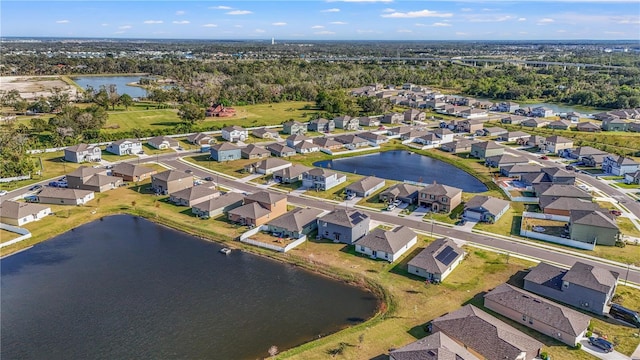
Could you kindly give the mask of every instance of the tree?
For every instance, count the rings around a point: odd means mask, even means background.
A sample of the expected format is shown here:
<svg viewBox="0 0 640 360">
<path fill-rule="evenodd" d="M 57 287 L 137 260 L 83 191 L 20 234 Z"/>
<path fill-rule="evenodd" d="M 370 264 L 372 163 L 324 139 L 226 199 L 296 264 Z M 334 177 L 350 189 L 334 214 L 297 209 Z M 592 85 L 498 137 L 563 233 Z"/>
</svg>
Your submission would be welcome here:
<svg viewBox="0 0 640 360">
<path fill-rule="evenodd" d="M 184 121 L 191 124 L 205 119 L 205 111 L 195 104 L 189 103 L 185 103 L 179 108 L 178 116 Z"/>
<path fill-rule="evenodd" d="M 117 91 L 117 86 L 114 84 L 110 84 L 107 89 L 108 93 L 108 97 L 109 103 L 112 107 L 112 110 L 115 110 L 115 106 L 119 103 L 120 99 L 120 97 Z"/>
<path fill-rule="evenodd" d="M 60 110 L 69 104 L 70 100 L 69 94 L 62 89 L 58 87 L 54 87 L 52 94 L 48 99 L 51 107 L 54 112 Z"/>
<path fill-rule="evenodd" d="M 109 109 L 110 102 L 109 101 L 109 96 L 106 89 L 102 88 L 93 96 L 93 102 L 97 105 L 107 110 Z"/>
<path fill-rule="evenodd" d="M 128 94 L 124 93 L 126 94 L 122 94 L 119 99 L 119 103 L 123 105 L 125 108 L 125 110 L 128 110 L 129 106 L 133 105 L 133 101 L 132 97 Z"/>
</svg>

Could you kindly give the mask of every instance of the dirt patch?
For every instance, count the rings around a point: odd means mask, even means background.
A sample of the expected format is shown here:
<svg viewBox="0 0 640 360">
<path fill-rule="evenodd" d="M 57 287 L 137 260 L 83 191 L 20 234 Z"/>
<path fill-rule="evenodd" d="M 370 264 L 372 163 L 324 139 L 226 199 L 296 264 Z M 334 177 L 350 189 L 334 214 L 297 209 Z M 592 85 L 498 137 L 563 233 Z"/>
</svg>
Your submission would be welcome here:
<svg viewBox="0 0 640 360">
<path fill-rule="evenodd" d="M 22 98 L 28 100 L 51 96 L 54 88 L 60 88 L 69 94 L 72 99 L 75 99 L 77 95 L 77 89 L 66 83 L 57 76 L 12 76 L 8 77 L 0 77 L 0 91 L 7 92 L 13 90 L 17 90 Z"/>
</svg>

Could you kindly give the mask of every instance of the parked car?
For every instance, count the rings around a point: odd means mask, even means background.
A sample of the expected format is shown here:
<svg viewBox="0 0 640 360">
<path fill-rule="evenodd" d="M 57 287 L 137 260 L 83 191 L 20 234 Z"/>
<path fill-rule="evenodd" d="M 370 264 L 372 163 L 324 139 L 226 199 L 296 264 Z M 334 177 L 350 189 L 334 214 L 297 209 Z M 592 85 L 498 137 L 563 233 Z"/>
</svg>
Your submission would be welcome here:
<svg viewBox="0 0 640 360">
<path fill-rule="evenodd" d="M 207 181 L 213 181 L 213 177 L 209 176 L 207 177 L 205 177 L 204 180 Z"/>
<path fill-rule="evenodd" d="M 42 189 L 42 185 L 37 184 L 33 186 L 28 189 L 30 191 L 35 191 L 41 189 Z"/>
<path fill-rule="evenodd" d="M 622 212 L 618 210 L 612 210 L 609 212 L 615 216 L 619 216 L 622 215 Z"/>
<path fill-rule="evenodd" d="M 457 221 L 456 224 L 457 225 L 461 226 L 465 224 L 466 223 L 466 219 L 461 219 Z"/>
<path fill-rule="evenodd" d="M 575 167 L 571 165 L 568 165 L 564 168 L 567 170 L 574 170 L 575 168 Z"/>
<path fill-rule="evenodd" d="M 4 196 L 5 195 L 9 193 L 5 190 L 1 190 L 0 192 L 0 196 Z"/>
<path fill-rule="evenodd" d="M 192 170 L 191 169 L 187 169 L 186 171 L 185 169 L 185 173 L 192 173 Z"/>
<path fill-rule="evenodd" d="M 548 160 L 549 158 L 548 157 L 543 155 L 543 156 L 540 157 L 541 160 Z"/>
<path fill-rule="evenodd" d="M 389 211 L 390 211 L 396 208 L 396 205 L 392 204 L 389 204 L 386 209 Z"/>
<path fill-rule="evenodd" d="M 396 200 L 392 203 L 396 206 L 400 206 L 402 203 L 402 201 L 400 200 Z"/>
<path fill-rule="evenodd" d="M 603 350 L 606 352 L 611 352 L 615 349 L 612 343 L 602 338 L 590 337 L 589 336 L 588 343 Z"/>
<path fill-rule="evenodd" d="M 630 309 L 624 307 L 618 304 L 612 303 L 609 313 L 612 317 L 621 320 L 630 324 L 636 327 L 640 328 L 640 317 L 637 312 Z"/>
<path fill-rule="evenodd" d="M 346 200 L 351 200 L 355 198 L 356 196 L 356 194 L 354 193 L 348 193 L 345 197 Z"/>
</svg>

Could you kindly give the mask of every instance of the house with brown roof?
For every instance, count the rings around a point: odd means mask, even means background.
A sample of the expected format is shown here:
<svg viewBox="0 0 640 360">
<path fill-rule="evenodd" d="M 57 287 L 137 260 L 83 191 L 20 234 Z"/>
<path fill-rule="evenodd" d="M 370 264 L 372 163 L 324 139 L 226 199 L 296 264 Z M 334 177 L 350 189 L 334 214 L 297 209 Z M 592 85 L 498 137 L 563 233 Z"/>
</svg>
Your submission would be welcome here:
<svg viewBox="0 0 640 360">
<path fill-rule="evenodd" d="M 333 119 L 317 118 L 319 119 L 314 119 L 310 121 L 309 122 L 307 126 L 308 131 L 322 132 L 326 133 L 331 132 L 335 130 L 335 123 Z"/>
<path fill-rule="evenodd" d="M 571 209 L 569 223 L 570 239 L 591 244 L 613 246 L 620 238 L 620 230 L 613 215 L 603 209 L 595 210 L 585 210 Z"/>
<path fill-rule="evenodd" d="M 403 122 L 404 120 L 404 115 L 401 113 L 387 113 L 389 114 L 385 114 L 381 120 L 381 123 L 388 124 L 398 124 Z"/>
<path fill-rule="evenodd" d="M 491 167 L 495 167 L 500 168 L 504 166 L 509 166 L 517 164 L 528 164 L 529 160 L 525 157 L 521 156 L 516 156 L 506 153 L 504 153 L 499 155 L 491 156 L 485 158 L 485 165 Z"/>
<path fill-rule="evenodd" d="M 577 131 L 586 132 L 600 132 L 601 128 L 595 124 L 591 122 L 581 122 L 577 124 L 576 125 L 576 129 Z"/>
<path fill-rule="evenodd" d="M 359 197 L 367 197 L 385 186 L 385 180 L 374 176 L 368 176 L 357 181 L 349 185 L 345 189 L 347 195 L 352 194 Z"/>
<path fill-rule="evenodd" d="M 302 154 L 306 154 L 314 152 L 319 152 L 320 150 L 320 146 L 311 141 L 302 141 L 295 145 L 294 148 L 296 152 Z"/>
<path fill-rule="evenodd" d="M 216 198 L 221 196 L 221 192 L 214 188 L 210 188 L 204 185 L 199 185 L 177 191 L 170 194 L 169 201 L 179 206 L 186 206 L 191 207 L 195 205 L 206 201 L 211 199 Z"/>
<path fill-rule="evenodd" d="M 344 147 L 350 150 L 353 150 L 357 148 L 369 146 L 369 141 L 358 136 L 353 134 L 348 134 L 344 135 L 337 136 L 333 139 L 343 144 Z"/>
<path fill-rule="evenodd" d="M 426 186 L 418 192 L 418 202 L 419 206 L 424 206 L 429 208 L 434 212 L 443 212 L 448 213 L 462 202 L 462 190 L 458 188 L 436 183 L 434 183 Z"/>
<path fill-rule="evenodd" d="M 246 196 L 244 200 L 245 204 L 227 212 L 230 221 L 239 223 L 243 225 L 252 226 L 259 226 L 264 224 L 270 220 L 274 219 L 287 212 L 287 199 L 286 195 L 273 193 L 265 191 L 260 191 Z"/>
<path fill-rule="evenodd" d="M 412 204 L 417 202 L 418 198 L 418 192 L 422 189 L 420 187 L 406 183 L 400 183 L 392 186 L 382 192 L 378 195 L 379 201 L 389 203 L 399 200 L 405 203 Z"/>
<path fill-rule="evenodd" d="M 37 202 L 41 203 L 63 205 L 82 205 L 94 199 L 95 195 L 94 191 L 87 190 L 63 188 L 50 187 L 46 186 L 36 196 Z"/>
<path fill-rule="evenodd" d="M 262 159 L 271 156 L 271 152 L 262 147 L 258 146 L 254 144 L 251 144 L 241 149 L 241 157 L 245 159 Z"/>
<path fill-rule="evenodd" d="M 473 118 L 470 118 L 459 122 L 456 128 L 458 132 L 476 133 L 478 131 L 482 130 L 484 126 L 484 122 L 482 120 Z M 481 111 L 486 114 L 487 113 L 483 110 L 479 110 Z M 470 109 L 473 110 L 478 110 L 476 109 Z"/>
<path fill-rule="evenodd" d="M 160 194 L 170 194 L 194 186 L 193 177 L 192 175 L 178 170 L 171 169 L 151 176 L 151 185 L 154 192 Z"/>
<path fill-rule="evenodd" d="M 301 181 L 303 174 L 311 169 L 311 168 L 298 164 L 292 164 L 292 165 L 283 169 L 277 170 L 273 172 L 273 177 L 274 181 L 285 184 L 295 183 L 293 182 Z"/>
<path fill-rule="evenodd" d="M 438 283 L 443 281 L 462 261 L 466 254 L 464 250 L 450 238 L 441 238 L 435 240 L 408 262 L 408 272 L 425 278 L 430 281 Z"/>
<path fill-rule="evenodd" d="M 441 332 L 465 345 L 465 348 L 473 354 L 485 359 L 526 360 L 533 360 L 538 356 L 543 344 L 474 306 L 469 304 L 453 312 L 444 315 L 432 321 L 432 332 Z"/>
<path fill-rule="evenodd" d="M 585 335 L 590 323 L 591 317 L 579 312 L 505 283 L 498 286 L 484 296 L 484 306 L 493 311 L 510 319 L 570 346 L 575 347 Z"/>
<path fill-rule="evenodd" d="M 318 219 L 318 235 L 326 239 L 351 245 L 359 239 L 368 234 L 370 226 L 370 217 L 365 213 L 355 210 L 338 208 Z"/>
<path fill-rule="evenodd" d="M 85 144 L 80 144 L 68 147 L 64 149 L 64 160 L 70 162 L 76 163 L 91 162 L 97 162 L 101 161 L 101 150 L 99 147 Z"/>
<path fill-rule="evenodd" d="M 275 139 L 279 137 L 279 134 L 277 130 L 263 127 L 264 128 L 259 128 L 252 130 L 252 135 L 258 138 L 263 139 Z"/>
<path fill-rule="evenodd" d="M 199 133 L 195 133 L 188 136 L 187 137 L 187 141 L 195 145 L 209 145 L 215 142 L 215 141 L 210 135 L 200 132 Z"/>
<path fill-rule="evenodd" d="M 409 123 L 413 122 L 414 121 L 423 121 L 426 119 L 426 115 L 424 112 L 416 110 L 417 109 L 409 109 L 403 113 L 403 121 Z"/>
<path fill-rule="evenodd" d="M 251 164 L 249 164 L 244 167 L 244 171 L 251 173 L 263 174 L 268 175 L 280 170 L 285 169 L 293 165 L 289 162 L 279 158 L 268 158 Z"/>
<path fill-rule="evenodd" d="M 607 270 L 607 269 L 583 263 L 578 261 L 568 270 L 549 264 L 541 262 L 524 277 L 524 289 L 531 292 L 580 309 L 602 315 L 608 313 L 608 306 L 616 290 L 619 273 Z"/>
<path fill-rule="evenodd" d="M 115 165 L 112 169 L 112 176 L 121 177 L 123 181 L 132 182 L 138 182 L 143 181 L 147 179 L 152 175 L 156 174 L 158 172 L 156 170 L 140 165 L 122 162 Z"/>
<path fill-rule="evenodd" d="M 296 155 L 296 150 L 286 145 L 278 143 L 274 143 L 266 146 L 266 149 L 270 151 L 273 156 L 280 157 L 287 157 Z"/>
<path fill-rule="evenodd" d="M 499 220 L 501 216 L 509 210 L 510 202 L 493 197 L 481 195 L 476 195 L 464 204 L 464 209 L 463 216 L 468 220 L 493 223 Z"/>
<path fill-rule="evenodd" d="M 212 218 L 227 212 L 243 205 L 244 201 L 244 195 L 234 192 L 228 192 L 218 197 L 215 197 L 205 201 L 193 205 L 191 209 L 192 213 L 198 217 L 203 218 Z"/>
<path fill-rule="evenodd" d="M 162 149 L 177 148 L 179 145 L 178 141 L 172 138 L 165 136 L 157 136 L 152 138 L 147 141 L 147 144 L 156 149 Z"/>
<path fill-rule="evenodd" d="M 484 141 L 482 142 L 476 142 L 471 145 L 471 149 L 470 156 L 480 159 L 483 159 L 491 156 L 500 155 L 504 153 L 504 147 L 500 145 L 493 141 Z"/>
<path fill-rule="evenodd" d="M 286 145 L 292 148 L 293 148 L 298 144 L 302 142 L 312 142 L 311 138 L 301 134 L 293 134 L 286 138 Z"/>
<path fill-rule="evenodd" d="M 323 148 L 331 150 L 336 150 L 341 148 L 345 145 L 333 139 L 334 138 L 322 137 L 316 137 L 318 138 L 313 138 L 313 143 L 317 145 L 321 148 Z"/>
<path fill-rule="evenodd" d="M 322 210 L 311 208 L 297 208 L 269 221 L 267 224 L 268 229 L 267 231 L 284 238 L 292 238 L 297 239 L 312 232 L 317 229 L 317 219 L 323 212 Z"/>
<path fill-rule="evenodd" d="M 569 149 L 573 147 L 574 141 L 561 136 L 554 135 L 546 138 L 543 149 L 552 153 L 560 154 L 564 152 L 565 149 Z"/>
<path fill-rule="evenodd" d="M 602 208 L 596 203 L 589 199 L 571 197 L 555 196 L 544 196 L 539 199 L 539 206 L 543 211 L 546 214 L 565 216 L 569 217 L 571 215 L 571 211 L 578 210 L 591 211 L 602 210 Z"/>
<path fill-rule="evenodd" d="M 11 225 L 18 226 L 22 226 L 28 223 L 39 220 L 51 214 L 51 207 L 32 203 L 12 201 L 8 200 L 0 203 L 0 222 Z"/>
<path fill-rule="evenodd" d="M 474 355 L 466 349 L 464 345 L 457 342 L 442 332 L 437 332 L 400 348 L 390 351 L 389 356 L 389 360 L 480 360 L 481 358 Z"/>
<path fill-rule="evenodd" d="M 359 123 L 360 126 L 373 127 L 377 127 L 381 125 L 380 117 L 372 117 L 367 116 L 363 117 L 359 117 L 358 119 Z"/>
<path fill-rule="evenodd" d="M 362 132 L 364 133 L 359 133 L 358 136 L 368 141 L 372 146 L 376 146 L 380 145 L 389 141 L 388 137 L 384 135 L 375 133 L 373 132 Z"/>
<path fill-rule="evenodd" d="M 123 178 L 107 175 L 108 170 L 104 168 L 96 168 L 85 166 L 81 166 L 71 173 L 67 174 L 67 178 L 68 188 L 75 189 L 89 190 L 96 192 L 102 192 L 117 188 L 123 184 Z"/>
<path fill-rule="evenodd" d="M 405 226 L 400 226 L 390 230 L 386 230 L 379 227 L 372 230 L 366 235 L 360 239 L 355 244 L 355 251 L 368 256 L 374 259 L 381 259 L 386 260 L 391 263 L 397 260 L 417 243 L 417 234 L 412 230 Z"/>
</svg>

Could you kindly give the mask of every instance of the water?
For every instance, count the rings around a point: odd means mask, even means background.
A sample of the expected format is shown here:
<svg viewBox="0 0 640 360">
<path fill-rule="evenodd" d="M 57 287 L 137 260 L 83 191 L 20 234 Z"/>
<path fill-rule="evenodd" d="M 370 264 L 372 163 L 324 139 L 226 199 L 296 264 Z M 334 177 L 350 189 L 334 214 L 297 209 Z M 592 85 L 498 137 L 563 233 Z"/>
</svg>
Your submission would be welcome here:
<svg viewBox="0 0 640 360">
<path fill-rule="evenodd" d="M 367 319 L 375 312 L 377 301 L 369 292 L 283 264 L 239 251 L 226 255 L 218 253 L 220 246 L 128 215 L 117 215 L 87 224 L 1 261 L 1 359 L 117 359 L 138 358 L 161 359 L 175 358 L 186 359 L 252 359 L 266 356 L 270 345 L 284 350 Z"/>
<path fill-rule="evenodd" d="M 129 83 L 136 83 L 140 80 L 141 76 L 90 76 L 88 77 L 74 77 L 73 80 L 85 90 L 87 86 L 92 86 L 95 90 L 99 90 L 102 85 L 107 87 L 112 84 L 116 85 L 119 94 L 123 94 L 125 93 L 135 98 L 147 97 L 147 93 L 145 89 L 140 87 L 126 85 Z"/>
<path fill-rule="evenodd" d="M 396 150 L 380 153 L 332 160 L 318 161 L 312 165 L 319 167 L 330 168 L 335 170 L 369 176 L 371 175 L 382 178 L 401 181 L 407 180 L 420 182 L 429 184 L 435 182 L 456 187 L 466 192 L 477 193 L 487 191 L 487 187 L 475 177 L 456 167 L 436 159 L 406 151 Z"/>
</svg>

